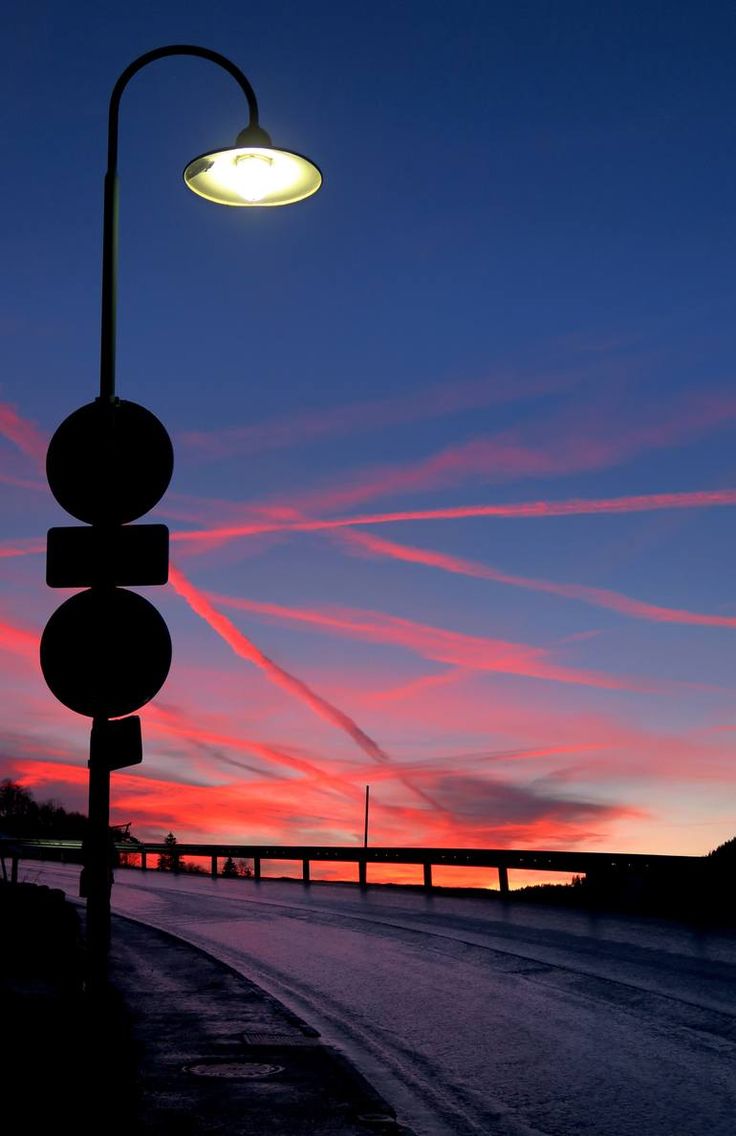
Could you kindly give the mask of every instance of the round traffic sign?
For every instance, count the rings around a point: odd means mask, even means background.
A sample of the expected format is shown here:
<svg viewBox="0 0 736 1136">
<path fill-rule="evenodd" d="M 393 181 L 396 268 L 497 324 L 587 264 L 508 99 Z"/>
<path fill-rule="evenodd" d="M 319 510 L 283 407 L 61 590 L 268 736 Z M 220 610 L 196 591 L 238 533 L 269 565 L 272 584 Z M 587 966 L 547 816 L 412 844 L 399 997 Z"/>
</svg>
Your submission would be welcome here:
<svg viewBox="0 0 736 1136">
<path fill-rule="evenodd" d="M 51 439 L 47 454 L 46 469 L 49 486 L 59 504 L 77 519 L 92 524 L 124 524 L 143 515 L 159 501 L 169 484 L 173 470 L 173 450 L 168 433 L 157 417 L 139 404 L 123 400 L 105 401 L 99 399 L 77 409 L 62 422 Z"/>
<path fill-rule="evenodd" d="M 167 677 L 171 663 L 172 647 L 166 623 L 156 608 L 138 593 L 118 588 L 94 588 L 76 594 L 64 602 L 51 616 L 42 635 L 40 650 L 41 669 L 48 686 L 57 699 L 73 711 L 89 717 L 114 718 L 133 713 L 156 695 Z"/>
</svg>

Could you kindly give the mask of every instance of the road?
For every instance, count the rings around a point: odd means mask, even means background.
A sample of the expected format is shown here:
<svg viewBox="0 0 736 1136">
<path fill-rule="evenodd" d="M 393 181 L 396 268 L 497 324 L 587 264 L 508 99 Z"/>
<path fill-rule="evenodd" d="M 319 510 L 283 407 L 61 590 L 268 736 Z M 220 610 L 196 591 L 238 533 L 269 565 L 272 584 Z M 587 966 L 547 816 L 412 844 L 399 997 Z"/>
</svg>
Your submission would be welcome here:
<svg viewBox="0 0 736 1136">
<path fill-rule="evenodd" d="M 736 936 L 701 933 L 677 924 L 516 906 L 497 901 L 333 885 L 228 880 L 120 870 L 113 891 L 113 910 L 171 932 L 211 953 L 268 990 L 322 1032 L 326 1040 L 341 1049 L 395 1107 L 399 1119 L 423 1136 L 733 1136 L 736 1112 Z M 76 893 L 77 868 L 26 864 L 26 875 Z"/>
</svg>

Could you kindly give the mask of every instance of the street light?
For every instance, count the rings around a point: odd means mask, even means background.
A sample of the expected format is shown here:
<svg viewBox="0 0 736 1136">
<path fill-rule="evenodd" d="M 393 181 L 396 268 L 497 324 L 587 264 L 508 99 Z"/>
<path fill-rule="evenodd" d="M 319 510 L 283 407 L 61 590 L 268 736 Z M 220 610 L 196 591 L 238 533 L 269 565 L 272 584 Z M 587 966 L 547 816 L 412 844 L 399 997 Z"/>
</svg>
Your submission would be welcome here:
<svg viewBox="0 0 736 1136">
<path fill-rule="evenodd" d="M 183 175 L 185 183 L 195 194 L 218 204 L 240 207 L 272 207 L 295 203 L 314 194 L 322 185 L 322 175 L 317 166 L 302 155 L 273 147 L 268 133 L 260 126 L 258 106 L 254 90 L 244 73 L 222 54 L 194 45 L 167 45 L 136 58 L 121 74 L 113 89 L 109 105 L 108 158 L 104 199 L 100 398 L 113 398 L 115 393 L 115 339 L 119 181 L 117 172 L 119 107 L 122 94 L 131 78 L 145 66 L 161 58 L 174 55 L 187 55 L 207 59 L 227 71 L 239 85 L 247 100 L 249 115 L 248 125 L 237 137 L 234 147 L 214 150 L 189 161 Z"/>
<path fill-rule="evenodd" d="M 306 157 L 273 147 L 269 135 L 260 126 L 256 96 L 243 72 L 221 54 L 193 45 L 162 46 L 137 58 L 120 75 L 111 93 L 108 124 L 108 160 L 104 191 L 102 276 L 100 393 L 95 403 L 76 412 L 60 428 L 56 448 L 63 460 L 48 462 L 49 482 L 60 503 L 77 518 L 92 523 L 92 529 L 80 530 L 85 541 L 90 535 L 105 552 L 90 579 L 80 577 L 78 560 L 71 556 L 73 578 L 53 583 L 47 567 L 47 579 L 51 586 L 92 585 L 82 600 L 100 601 L 103 613 L 113 610 L 112 600 L 126 598 L 116 584 L 165 583 L 169 553 L 165 552 L 164 571 L 150 572 L 150 564 L 142 575 L 121 579 L 114 538 L 116 528 L 146 511 L 163 494 L 171 474 L 172 455 L 166 432 L 150 413 L 132 403 L 121 402 L 115 395 L 116 300 L 118 260 L 118 125 L 121 96 L 131 78 L 147 64 L 171 55 L 197 56 L 217 64 L 235 79 L 248 101 L 248 123 L 231 149 L 217 149 L 192 160 L 184 170 L 184 182 L 195 194 L 219 204 L 244 207 L 270 207 L 294 203 L 314 194 L 323 182 L 319 169 Z M 71 708 L 93 717 L 90 751 L 87 903 L 88 979 L 96 989 L 106 981 L 110 918 L 109 831 L 110 770 L 141 761 L 139 720 L 118 716 L 131 713 L 130 707 L 109 709 L 99 700 L 97 676 L 89 677 L 90 667 L 79 669 L 64 629 L 49 631 L 47 627 L 44 674 L 55 694 Z M 135 483 L 146 466 L 142 449 L 152 420 L 162 433 L 153 446 L 152 476 L 145 474 L 144 495 L 149 502 L 126 515 L 115 511 L 105 476 L 115 483 Z M 157 692 L 169 668 L 161 649 L 162 662 L 147 691 L 133 704 L 137 708 Z M 71 672 L 74 698 L 61 696 L 56 678 L 67 670 Z M 92 471 L 95 466 L 105 472 L 99 496 Z M 99 670 L 117 674 L 107 655 L 99 660 Z M 70 498 L 61 490 L 70 477 L 74 486 Z M 62 535 L 65 554 L 74 552 L 67 536 Z M 103 616 L 103 632 L 112 641 L 114 636 Z M 133 461 L 125 465 L 119 454 L 129 457 L 133 438 Z M 70 440 L 68 423 L 79 418 Z M 113 656 L 117 643 L 110 641 L 105 647 Z M 137 755 L 130 756 L 135 747 L 134 722 L 137 729 Z M 132 415 L 134 430 L 124 428 Z M 65 530 L 75 540 L 75 530 Z"/>
</svg>

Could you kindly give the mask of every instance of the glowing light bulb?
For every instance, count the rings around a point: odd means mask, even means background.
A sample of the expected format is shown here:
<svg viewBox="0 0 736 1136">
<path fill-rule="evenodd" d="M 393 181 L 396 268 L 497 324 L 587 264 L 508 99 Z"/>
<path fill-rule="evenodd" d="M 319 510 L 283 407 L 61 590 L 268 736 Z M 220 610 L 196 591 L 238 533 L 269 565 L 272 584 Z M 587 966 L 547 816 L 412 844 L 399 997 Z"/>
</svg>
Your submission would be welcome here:
<svg viewBox="0 0 736 1136">
<path fill-rule="evenodd" d="M 265 146 L 247 145 L 228 150 L 216 151 L 201 155 L 190 162 L 184 171 L 185 184 L 196 194 L 218 204 L 241 207 L 279 206 L 299 201 L 314 194 L 322 185 L 322 177 L 318 168 L 306 158 L 295 153 Z"/>
<path fill-rule="evenodd" d="M 245 154 L 237 158 L 235 162 L 236 184 L 237 192 L 246 202 L 260 202 L 270 191 L 272 184 L 272 159 L 265 154 Z"/>
</svg>

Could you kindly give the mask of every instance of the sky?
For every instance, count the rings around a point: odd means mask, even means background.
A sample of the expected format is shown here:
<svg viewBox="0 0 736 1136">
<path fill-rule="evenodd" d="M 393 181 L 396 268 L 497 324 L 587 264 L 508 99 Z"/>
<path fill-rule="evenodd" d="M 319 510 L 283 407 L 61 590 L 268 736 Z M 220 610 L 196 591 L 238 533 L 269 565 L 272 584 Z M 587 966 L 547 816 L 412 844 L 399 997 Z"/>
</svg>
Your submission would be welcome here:
<svg viewBox="0 0 736 1136">
<path fill-rule="evenodd" d="M 171 527 L 170 585 L 143 590 L 166 618 L 174 645 L 171 675 L 143 711 L 144 763 L 113 774 L 112 817 L 146 839 L 345 844 L 362 841 L 364 785 L 371 784 L 370 841 L 382 844 L 703 853 L 734 835 L 736 603 L 734 592 L 736 201 L 736 12 L 731 4 L 534 2 L 273 2 L 259 10 L 237 3 L 9 3 L 2 16 L 5 58 L 0 83 L 5 156 L 0 397 L 0 772 L 69 807 L 85 807 L 89 722 L 56 702 L 40 675 L 37 639 L 65 592 L 44 586 L 46 529 L 75 522 L 54 502 L 44 477 L 44 451 L 59 422 L 98 393 L 100 247 L 107 102 L 117 75 L 138 55 L 166 43 L 196 43 L 225 54 L 249 75 L 274 144 L 310 155 L 325 175 L 319 194 L 287 209 L 222 209 L 188 192 L 180 173 L 194 155 L 231 144 L 248 119 L 243 97 L 228 75 L 201 59 L 165 58 L 136 75 L 122 99 L 118 393 L 158 414 L 175 443 L 175 472 L 167 494 L 147 517 Z"/>
</svg>

